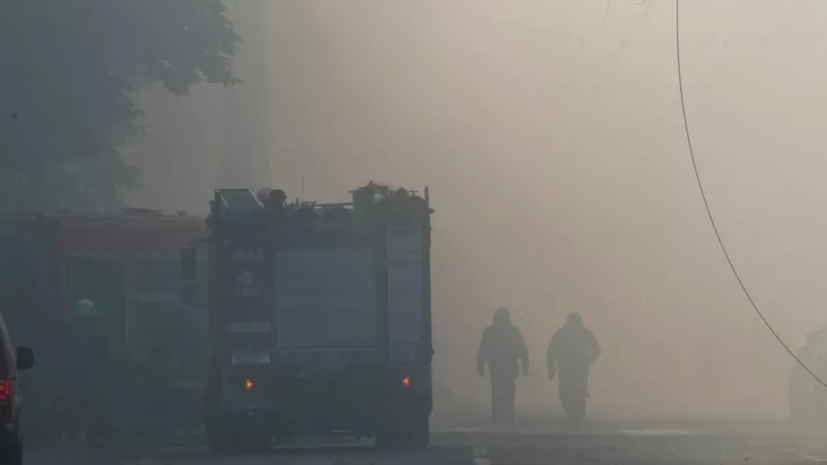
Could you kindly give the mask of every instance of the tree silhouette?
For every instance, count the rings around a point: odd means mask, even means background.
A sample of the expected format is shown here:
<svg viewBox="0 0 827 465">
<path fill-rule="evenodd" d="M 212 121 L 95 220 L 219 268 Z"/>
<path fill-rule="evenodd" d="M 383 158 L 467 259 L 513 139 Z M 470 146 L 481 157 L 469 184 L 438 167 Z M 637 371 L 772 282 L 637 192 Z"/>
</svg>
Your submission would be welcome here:
<svg viewBox="0 0 827 465">
<path fill-rule="evenodd" d="M 0 188 L 0 208 L 57 208 L 96 209 L 117 206 L 122 192 L 139 184 L 139 171 L 120 156 L 119 149 L 141 133 L 138 119 L 142 113 L 131 98 L 140 90 L 159 81 L 173 94 L 185 95 L 192 85 L 202 82 L 233 84 L 232 57 L 240 39 L 234 32 L 222 0 L 0 0 Z"/>
</svg>

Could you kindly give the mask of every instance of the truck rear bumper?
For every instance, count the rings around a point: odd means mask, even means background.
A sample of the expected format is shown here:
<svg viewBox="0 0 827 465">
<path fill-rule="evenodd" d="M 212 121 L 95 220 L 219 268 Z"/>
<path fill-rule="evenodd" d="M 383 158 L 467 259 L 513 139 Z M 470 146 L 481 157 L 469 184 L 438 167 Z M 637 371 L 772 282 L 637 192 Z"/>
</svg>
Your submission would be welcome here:
<svg viewBox="0 0 827 465">
<path fill-rule="evenodd" d="M 380 400 L 369 405 L 349 404 L 345 403 L 334 405 L 320 403 L 315 406 L 292 405 L 276 403 L 267 407 L 236 407 L 224 406 L 212 416 L 209 426 L 220 428 L 251 429 L 257 431 L 265 430 L 276 436 L 294 437 L 299 436 L 324 436 L 333 433 L 344 433 L 359 437 L 371 437 L 386 424 L 410 418 L 430 415 L 427 402 L 410 399 L 404 404 L 393 402 L 384 402 Z"/>
<path fill-rule="evenodd" d="M 297 436 L 312 435 L 323 435 L 333 432 L 349 432 L 356 436 L 369 436 L 393 419 L 411 415 L 427 417 L 431 412 L 430 377 L 425 367 L 404 372 L 391 371 L 378 366 L 362 366 L 343 371 L 316 371 L 304 372 L 291 367 L 275 369 L 258 367 L 224 369 L 220 377 L 215 378 L 207 397 L 213 401 L 208 421 L 216 425 L 244 423 L 264 427 L 274 432 Z"/>
</svg>

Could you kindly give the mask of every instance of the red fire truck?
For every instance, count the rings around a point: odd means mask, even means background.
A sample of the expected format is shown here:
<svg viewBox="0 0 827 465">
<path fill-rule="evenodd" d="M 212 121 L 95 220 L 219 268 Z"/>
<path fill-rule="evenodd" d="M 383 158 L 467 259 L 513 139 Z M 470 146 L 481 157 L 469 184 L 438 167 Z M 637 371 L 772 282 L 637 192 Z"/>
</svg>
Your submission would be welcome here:
<svg viewBox="0 0 827 465">
<path fill-rule="evenodd" d="M 129 427 L 142 422 L 136 419 L 181 404 L 172 399 L 166 404 L 154 402 L 152 410 L 136 402 L 117 401 L 137 386 L 173 386 L 188 390 L 201 389 L 205 365 L 199 361 L 199 341 L 205 340 L 206 326 L 201 310 L 179 302 L 179 253 L 182 247 L 207 236 L 209 232 L 203 217 L 182 214 L 168 215 L 146 209 L 130 209 L 118 214 L 39 213 L 0 213 L 0 305 L 16 343 L 30 346 L 38 356 L 38 369 L 27 374 L 27 437 L 59 433 L 61 412 L 58 358 L 67 316 L 79 300 L 88 299 L 93 302 L 106 329 L 111 353 L 117 361 L 117 370 L 107 374 L 112 391 L 113 406 L 132 406 L 132 412 L 113 407 L 113 417 Z M 169 376 L 163 382 L 141 379 L 148 376 Z M 139 368 L 153 366 L 154 370 Z"/>
</svg>

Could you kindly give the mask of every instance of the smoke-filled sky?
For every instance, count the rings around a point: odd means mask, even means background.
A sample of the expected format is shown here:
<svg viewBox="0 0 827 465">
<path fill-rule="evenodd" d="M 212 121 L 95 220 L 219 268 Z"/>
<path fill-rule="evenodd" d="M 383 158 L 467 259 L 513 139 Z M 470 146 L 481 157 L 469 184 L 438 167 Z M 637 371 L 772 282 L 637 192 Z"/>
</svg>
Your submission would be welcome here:
<svg viewBox="0 0 827 465">
<path fill-rule="evenodd" d="M 244 41 L 237 72 L 246 83 L 231 89 L 203 86 L 184 99 L 158 92 L 145 95 L 147 137 L 128 152 L 144 170 L 144 189 L 135 194 L 134 204 L 204 212 L 211 188 L 224 183 L 274 184 L 292 195 L 327 200 L 345 200 L 347 190 L 373 180 L 416 188 L 430 185 L 434 209 L 434 289 L 437 380 L 468 400 L 484 401 L 488 384 L 473 371 L 480 332 L 497 306 L 509 306 L 529 342 L 534 374 L 519 383 L 522 408 L 556 406 L 556 388 L 545 378 L 544 353 L 550 335 L 570 311 L 580 311 L 601 342 L 604 354 L 592 370 L 592 408 L 605 415 L 763 416 L 784 414 L 789 359 L 756 317 L 730 272 L 711 229 L 694 177 L 683 127 L 676 69 L 674 0 L 392 0 L 271 0 L 266 16 L 255 11 L 256 2 L 245 0 L 232 8 Z M 824 177 L 827 90 L 827 3 L 820 0 L 694 0 L 683 2 L 681 27 L 686 108 L 699 168 L 721 234 L 746 285 L 779 333 L 797 349 L 808 330 L 827 324 L 827 231 Z"/>
</svg>

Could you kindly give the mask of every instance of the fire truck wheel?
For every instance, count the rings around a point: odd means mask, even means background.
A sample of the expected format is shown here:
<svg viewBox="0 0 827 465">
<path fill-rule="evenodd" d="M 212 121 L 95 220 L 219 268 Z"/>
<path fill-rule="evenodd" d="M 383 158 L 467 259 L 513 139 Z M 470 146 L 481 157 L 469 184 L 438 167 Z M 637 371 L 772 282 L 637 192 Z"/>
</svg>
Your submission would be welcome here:
<svg viewBox="0 0 827 465">
<path fill-rule="evenodd" d="M 421 414 L 415 416 L 415 420 L 411 427 L 410 435 L 408 436 L 410 441 L 408 447 L 415 449 L 424 449 L 428 447 L 429 443 L 429 414 Z"/>
<path fill-rule="evenodd" d="M 264 429 L 255 429 L 248 432 L 245 439 L 246 451 L 250 453 L 261 454 L 269 452 L 272 448 L 272 436 Z"/>
<path fill-rule="evenodd" d="M 238 429 L 233 427 L 233 425 L 229 425 L 224 428 L 218 428 L 209 434 L 208 441 L 208 445 L 211 452 L 217 455 L 238 455 L 244 453 L 244 442 L 242 437 L 237 433 Z"/>
<path fill-rule="evenodd" d="M 390 427 L 385 426 L 380 430 L 375 433 L 375 438 L 376 446 L 380 449 L 389 449 L 394 448 L 396 443 L 394 431 Z"/>
<path fill-rule="evenodd" d="M 422 449 L 427 448 L 429 441 L 429 419 L 427 414 L 416 414 L 408 416 L 403 420 L 390 421 L 379 431 L 375 434 L 376 445 L 381 449 Z"/>
</svg>

